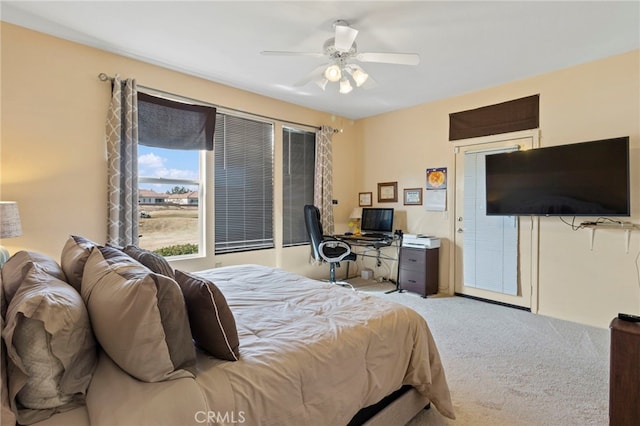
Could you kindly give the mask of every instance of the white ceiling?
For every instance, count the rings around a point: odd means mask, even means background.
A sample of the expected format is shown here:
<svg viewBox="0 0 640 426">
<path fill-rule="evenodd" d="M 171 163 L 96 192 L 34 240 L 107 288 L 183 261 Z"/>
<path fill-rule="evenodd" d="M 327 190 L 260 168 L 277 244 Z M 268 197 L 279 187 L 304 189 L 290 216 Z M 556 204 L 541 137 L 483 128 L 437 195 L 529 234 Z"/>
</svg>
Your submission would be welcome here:
<svg viewBox="0 0 640 426">
<path fill-rule="evenodd" d="M 1 20 L 53 35 L 285 101 L 353 119 L 357 119 L 461 94 L 640 48 L 640 1 L 565 2 L 403 1 L 382 2 L 376 1 L 300 1 L 290 2 L 268 1 L 128 1 L 1 1 Z M 300 88 L 293 85 L 326 61 L 322 58 L 264 56 L 259 53 L 264 50 L 321 52 L 323 43 L 333 35 L 332 22 L 342 18 L 360 31 L 356 39 L 359 52 L 391 52 L 418 53 L 422 59 L 418 66 L 360 63 L 378 84 L 367 91 L 358 87 L 349 94 L 340 95 L 336 83 L 330 83 L 324 92 L 312 82 Z M 131 76 L 143 85 L 145 76 Z"/>
</svg>

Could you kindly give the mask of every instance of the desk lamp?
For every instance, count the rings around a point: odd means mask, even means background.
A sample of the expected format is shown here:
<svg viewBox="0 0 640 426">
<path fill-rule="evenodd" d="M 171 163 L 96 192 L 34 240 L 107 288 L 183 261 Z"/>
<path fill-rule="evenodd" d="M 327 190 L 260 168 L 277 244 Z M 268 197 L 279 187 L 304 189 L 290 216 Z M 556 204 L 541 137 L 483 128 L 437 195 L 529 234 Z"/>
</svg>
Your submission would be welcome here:
<svg viewBox="0 0 640 426">
<path fill-rule="evenodd" d="M 16 237 L 22 235 L 21 224 L 17 202 L 11 201 L 0 201 L 0 239 Z M 9 259 L 10 255 L 7 249 L 1 246 L 0 245 L 0 268 Z"/>
<path fill-rule="evenodd" d="M 359 235 L 361 234 L 360 227 L 360 222 L 362 214 L 362 209 L 357 207 L 352 210 L 352 211 L 349 217 L 350 219 L 348 226 L 353 228 L 353 231 L 354 235 Z"/>
</svg>

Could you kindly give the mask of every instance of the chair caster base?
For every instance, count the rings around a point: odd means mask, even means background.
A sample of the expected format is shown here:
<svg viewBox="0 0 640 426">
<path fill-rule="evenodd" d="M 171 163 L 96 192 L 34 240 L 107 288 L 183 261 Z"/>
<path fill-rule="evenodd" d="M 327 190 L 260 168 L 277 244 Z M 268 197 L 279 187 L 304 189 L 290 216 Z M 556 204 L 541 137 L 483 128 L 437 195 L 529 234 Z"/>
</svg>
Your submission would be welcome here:
<svg viewBox="0 0 640 426">
<path fill-rule="evenodd" d="M 332 284 L 344 287 L 349 287 L 353 290 L 355 291 L 356 290 L 354 286 L 352 284 L 345 281 L 329 281 L 330 284 Z"/>
</svg>

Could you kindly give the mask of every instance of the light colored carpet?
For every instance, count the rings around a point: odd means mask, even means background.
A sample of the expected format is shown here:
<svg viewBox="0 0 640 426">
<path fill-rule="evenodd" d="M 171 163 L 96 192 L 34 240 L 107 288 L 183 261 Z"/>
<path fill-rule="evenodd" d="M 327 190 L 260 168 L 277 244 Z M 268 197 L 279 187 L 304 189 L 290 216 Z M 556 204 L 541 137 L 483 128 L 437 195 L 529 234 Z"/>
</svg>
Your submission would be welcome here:
<svg viewBox="0 0 640 426">
<path fill-rule="evenodd" d="M 417 415 L 408 425 L 462 425 L 485 426 L 518 425 L 577 425 L 608 425 L 609 365 L 609 330 L 596 328 L 533 314 L 525 311 L 461 297 L 430 296 L 427 300 L 414 293 L 398 293 L 384 294 L 385 290 L 394 288 L 392 284 L 355 279 L 354 284 L 358 289 L 411 307 L 427 320 L 443 361 L 457 417 L 455 421 L 444 418 L 434 409 L 426 410 Z"/>
</svg>

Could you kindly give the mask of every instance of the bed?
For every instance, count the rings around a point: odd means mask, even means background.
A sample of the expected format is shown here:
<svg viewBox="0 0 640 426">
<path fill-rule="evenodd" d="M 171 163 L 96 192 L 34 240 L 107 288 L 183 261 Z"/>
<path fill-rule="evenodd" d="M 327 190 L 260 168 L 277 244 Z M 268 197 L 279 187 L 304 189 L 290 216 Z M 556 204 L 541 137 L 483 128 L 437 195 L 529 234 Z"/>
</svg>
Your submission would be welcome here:
<svg viewBox="0 0 640 426">
<path fill-rule="evenodd" d="M 142 381 L 129 374 L 98 343 L 96 365 L 87 388 L 85 404 L 38 419 L 38 425 L 200 425 L 204 424 L 299 425 L 342 425 L 380 421 L 388 407 L 372 418 L 356 416 L 401 388 L 409 390 L 391 404 L 409 404 L 400 409 L 409 418 L 428 403 L 446 417 L 455 418 L 444 371 L 434 340 L 424 319 L 411 309 L 374 296 L 310 279 L 275 268 L 256 265 L 240 265 L 201 271 L 190 275 L 215 284 L 224 296 L 234 317 L 239 343 L 239 357 L 237 361 L 222 360 L 199 348 L 195 349 L 195 364 L 188 373 L 153 382 Z"/>
</svg>

